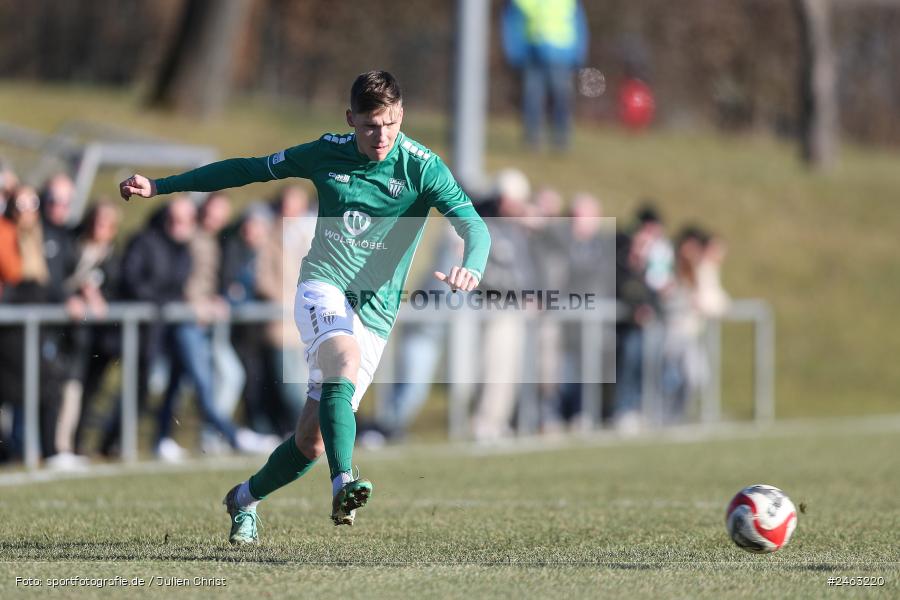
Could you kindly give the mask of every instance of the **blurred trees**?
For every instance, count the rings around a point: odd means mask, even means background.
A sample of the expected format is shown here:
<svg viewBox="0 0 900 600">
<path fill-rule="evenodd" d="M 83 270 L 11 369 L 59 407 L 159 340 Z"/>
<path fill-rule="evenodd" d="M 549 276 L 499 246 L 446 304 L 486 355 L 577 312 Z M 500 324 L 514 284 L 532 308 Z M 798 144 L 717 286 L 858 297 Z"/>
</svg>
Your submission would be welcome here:
<svg viewBox="0 0 900 600">
<path fill-rule="evenodd" d="M 143 74 L 159 47 L 161 39 L 168 34 L 173 0 L 159 0 L 158 4 L 137 0 L 120 0 L 115 2 L 39 0 L 0 0 L 0 74 L 5 77 L 31 78 L 48 81 L 92 82 L 110 84 L 130 84 Z"/>
<path fill-rule="evenodd" d="M 250 4 L 245 0 L 187 0 L 184 4 L 177 29 L 170 42 L 164 58 L 155 76 L 147 101 L 148 105 L 158 108 L 168 108 L 183 113 L 203 117 L 214 115 L 223 108 L 232 83 L 234 59 L 238 48 L 235 42 L 244 28 L 246 11 Z"/>
<path fill-rule="evenodd" d="M 237 90 L 309 102 L 346 102 L 348 84 L 357 73 L 376 67 L 394 70 L 404 84 L 408 103 L 444 110 L 451 100 L 454 0 L 400 3 L 395 0 L 369 0 L 359 3 L 283 0 L 208 0 L 224 20 L 229 7 L 242 13 L 210 41 L 200 28 L 184 27 L 184 17 L 193 0 L 65 0 L 0 0 L 0 71 L 5 77 L 142 86 L 151 98 L 168 98 L 169 105 L 178 107 L 176 88 L 190 101 L 199 93 L 215 106 L 224 90 L 215 87 L 228 82 L 227 61 L 215 63 L 187 51 L 183 74 L 168 78 L 169 86 L 159 85 L 178 44 L 191 44 L 200 55 L 217 47 L 234 52 L 232 81 Z M 589 64 L 604 73 L 608 92 L 599 98 L 579 98 L 578 110 L 585 121 L 613 117 L 616 87 L 627 72 L 637 73 L 654 88 L 661 123 L 677 126 L 711 125 L 728 130 L 760 129 L 794 137 L 807 130 L 799 81 L 809 40 L 798 16 L 798 0 L 584 0 L 592 35 Z M 835 127 L 857 140 L 900 144 L 900 3 L 887 1 L 833 0 L 831 30 L 838 116 Z M 497 34 L 491 50 L 491 109 L 498 113 L 517 110 L 520 91 L 516 73 L 504 65 Z M 502 0 L 492 0 L 495 33 Z"/>
<path fill-rule="evenodd" d="M 831 0 L 793 0 L 797 12 L 801 41 L 800 90 L 799 125 L 802 155 L 805 161 L 817 168 L 824 169 L 835 164 L 838 147 L 838 112 L 836 59 L 832 39 L 831 16 L 832 11 Z"/>
</svg>

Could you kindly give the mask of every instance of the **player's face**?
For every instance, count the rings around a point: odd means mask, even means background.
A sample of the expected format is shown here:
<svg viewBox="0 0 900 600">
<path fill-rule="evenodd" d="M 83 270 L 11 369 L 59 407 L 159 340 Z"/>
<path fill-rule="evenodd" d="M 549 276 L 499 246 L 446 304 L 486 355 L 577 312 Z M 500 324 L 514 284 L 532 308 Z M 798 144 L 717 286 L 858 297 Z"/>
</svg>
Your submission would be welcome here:
<svg viewBox="0 0 900 600">
<path fill-rule="evenodd" d="M 347 123 L 355 129 L 357 148 L 372 161 L 381 161 L 386 157 L 392 148 L 399 132 L 403 116 L 403 107 L 399 103 L 383 109 L 366 113 L 355 113 L 350 110 L 347 111 Z"/>
</svg>

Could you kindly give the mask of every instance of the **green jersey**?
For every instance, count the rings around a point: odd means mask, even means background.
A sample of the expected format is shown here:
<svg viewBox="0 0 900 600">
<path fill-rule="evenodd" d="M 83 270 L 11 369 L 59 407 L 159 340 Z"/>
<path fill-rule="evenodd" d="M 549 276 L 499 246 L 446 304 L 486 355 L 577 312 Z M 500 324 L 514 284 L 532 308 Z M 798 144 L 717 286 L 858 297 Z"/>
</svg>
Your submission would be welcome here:
<svg viewBox="0 0 900 600">
<path fill-rule="evenodd" d="M 302 264 L 300 280 L 314 280 L 332 284 L 345 293 L 365 326 L 384 338 L 388 336 L 400 306 L 404 284 L 430 208 L 434 208 L 448 218 L 466 244 L 462 265 L 481 279 L 490 247 L 490 238 L 484 223 L 441 159 L 427 148 L 399 133 L 393 147 L 384 160 L 374 162 L 358 150 L 353 134 L 327 134 L 315 141 L 290 148 L 266 157 L 223 160 L 179 175 L 155 180 L 157 192 L 161 194 L 183 191 L 211 191 L 288 177 L 311 179 L 318 192 L 319 207 L 315 234 L 310 251 Z"/>
</svg>

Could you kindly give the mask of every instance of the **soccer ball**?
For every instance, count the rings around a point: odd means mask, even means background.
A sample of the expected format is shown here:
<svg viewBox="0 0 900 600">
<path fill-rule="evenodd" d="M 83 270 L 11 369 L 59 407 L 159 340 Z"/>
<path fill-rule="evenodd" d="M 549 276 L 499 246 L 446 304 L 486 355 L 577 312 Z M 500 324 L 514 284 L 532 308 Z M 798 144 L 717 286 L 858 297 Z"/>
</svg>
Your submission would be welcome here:
<svg viewBox="0 0 900 600">
<path fill-rule="evenodd" d="M 758 484 L 742 489 L 729 503 L 726 515 L 726 528 L 732 540 L 742 549 L 756 553 L 771 553 L 786 545 L 797 525 L 797 514 L 793 503 L 783 491 L 773 486 Z"/>
</svg>

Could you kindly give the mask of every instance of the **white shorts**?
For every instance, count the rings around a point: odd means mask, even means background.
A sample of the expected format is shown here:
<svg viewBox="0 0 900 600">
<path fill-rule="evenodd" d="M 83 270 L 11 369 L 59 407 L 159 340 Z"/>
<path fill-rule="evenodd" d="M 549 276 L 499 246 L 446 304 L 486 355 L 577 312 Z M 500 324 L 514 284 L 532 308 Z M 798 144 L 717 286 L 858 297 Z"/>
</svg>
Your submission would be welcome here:
<svg viewBox="0 0 900 600">
<path fill-rule="evenodd" d="M 323 374 L 318 364 L 317 357 L 318 348 L 325 340 L 342 335 L 352 336 L 356 340 L 360 350 L 360 366 L 356 382 L 355 391 L 352 401 L 353 410 L 356 411 L 362 398 L 373 379 L 387 341 L 364 326 L 342 292 L 336 287 L 327 283 L 309 280 L 301 282 L 297 289 L 294 307 L 294 320 L 300 332 L 302 342 L 305 346 L 305 356 L 309 372 L 308 397 L 318 401 L 321 397 Z"/>
</svg>

